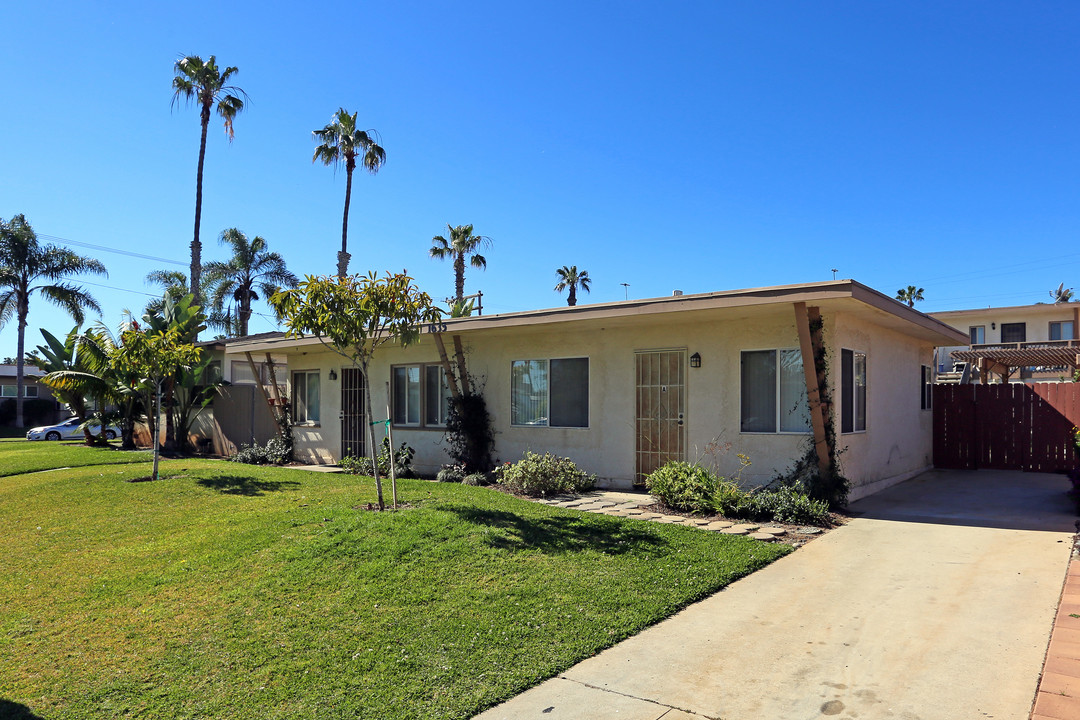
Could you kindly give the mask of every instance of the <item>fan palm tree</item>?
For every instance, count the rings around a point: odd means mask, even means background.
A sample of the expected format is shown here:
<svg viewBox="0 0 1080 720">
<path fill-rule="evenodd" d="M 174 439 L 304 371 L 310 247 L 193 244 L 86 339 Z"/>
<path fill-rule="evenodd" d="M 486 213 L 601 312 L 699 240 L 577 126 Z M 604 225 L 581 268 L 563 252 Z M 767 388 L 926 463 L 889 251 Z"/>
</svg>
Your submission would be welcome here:
<svg viewBox="0 0 1080 720">
<path fill-rule="evenodd" d="M 385 151 L 378 143 L 378 134 L 373 130 L 363 131 L 356 128 L 357 113 L 349 114 L 344 108 L 340 108 L 325 127 L 312 133 L 315 140 L 321 143 L 314 151 L 312 162 L 320 161 L 327 166 L 345 164 L 347 180 L 342 226 L 342 246 L 338 256 L 337 275 L 342 278 L 346 275 L 350 256 L 347 244 L 348 221 L 351 198 L 352 177 L 359 157 L 360 165 L 374 176 L 384 164 L 386 159 Z"/>
<path fill-rule="evenodd" d="M 559 281 L 553 290 L 560 292 L 567 289 L 569 290 L 567 301 L 569 306 L 575 306 L 577 301 L 577 289 L 579 288 L 585 292 L 590 292 L 590 285 L 591 279 L 586 270 L 578 271 L 577 266 L 564 266 L 556 270 Z"/>
<path fill-rule="evenodd" d="M 268 252 L 265 238 L 258 236 L 250 239 L 236 227 L 221 232 L 220 243 L 231 247 L 232 256 L 227 262 L 215 261 L 205 265 L 207 287 L 211 297 L 211 306 L 215 313 L 222 313 L 227 298 L 234 300 L 237 306 L 239 336 L 247 336 L 251 311 L 252 300 L 259 300 L 259 291 L 265 299 L 283 287 L 296 288 L 299 279 L 287 269 L 284 259 L 277 252 Z"/>
<path fill-rule="evenodd" d="M 430 257 L 437 259 L 452 258 L 455 280 L 455 303 L 464 303 L 464 279 L 466 256 L 473 267 L 480 269 L 486 269 L 486 259 L 476 251 L 482 247 L 489 247 L 493 241 L 487 236 L 473 235 L 473 224 L 452 227 L 447 223 L 450 239 L 443 236 L 435 236 L 432 240 L 433 245 L 429 252 Z"/>
<path fill-rule="evenodd" d="M 923 294 L 925 289 L 917 287 L 910 284 L 907 288 L 903 288 L 897 291 L 895 299 L 908 304 L 908 306 L 913 308 L 915 302 L 924 300 Z"/>
<path fill-rule="evenodd" d="M 80 325 L 85 321 L 84 310 L 88 308 L 100 313 L 100 306 L 94 298 L 80 287 L 66 280 L 72 276 L 86 273 L 107 276 L 105 266 L 96 259 L 81 256 L 67 249 L 53 245 L 40 246 L 32 227 L 21 213 L 7 222 L 0 220 L 0 327 L 14 315 L 17 319 L 16 394 L 16 425 L 22 428 L 23 422 L 25 333 L 30 300 L 36 292 L 66 311 Z"/>
<path fill-rule="evenodd" d="M 174 66 L 175 74 L 172 85 L 174 90 L 173 105 L 182 100 L 188 103 L 195 102 L 200 109 L 201 137 L 198 163 L 194 228 L 194 237 L 191 244 L 190 289 L 196 304 L 201 304 L 201 251 L 200 232 L 204 162 L 208 124 L 213 108 L 224 120 L 225 131 L 231 143 L 234 135 L 233 120 L 243 109 L 247 94 L 240 88 L 229 84 L 230 79 L 239 72 L 237 67 L 219 68 L 213 55 L 205 62 L 200 56 L 191 55 L 179 59 Z"/>
</svg>

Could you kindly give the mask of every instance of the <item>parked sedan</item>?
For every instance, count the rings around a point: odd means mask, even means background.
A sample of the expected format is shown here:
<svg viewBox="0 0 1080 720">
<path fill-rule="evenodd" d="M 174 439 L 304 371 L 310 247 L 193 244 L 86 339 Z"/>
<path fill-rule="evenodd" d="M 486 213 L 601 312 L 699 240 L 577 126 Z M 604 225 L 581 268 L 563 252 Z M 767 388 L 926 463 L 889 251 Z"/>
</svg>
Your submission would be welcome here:
<svg viewBox="0 0 1080 720">
<path fill-rule="evenodd" d="M 26 440 L 46 440 L 55 441 L 63 439 L 81 439 L 85 436 L 79 428 L 82 423 L 77 417 L 72 417 L 56 425 L 31 428 L 26 435 Z M 120 433 L 120 429 L 114 425 L 106 427 L 105 434 L 106 438 L 110 440 L 115 439 Z M 96 436 L 99 432 L 99 427 L 94 426 L 91 430 Z"/>
</svg>

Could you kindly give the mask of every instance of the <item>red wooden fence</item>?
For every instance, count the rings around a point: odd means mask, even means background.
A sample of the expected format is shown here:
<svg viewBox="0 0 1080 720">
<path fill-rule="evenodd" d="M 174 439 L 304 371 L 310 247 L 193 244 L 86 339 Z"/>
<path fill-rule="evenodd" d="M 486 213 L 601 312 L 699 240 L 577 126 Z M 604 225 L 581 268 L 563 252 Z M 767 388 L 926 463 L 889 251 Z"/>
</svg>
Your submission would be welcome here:
<svg viewBox="0 0 1080 720">
<path fill-rule="evenodd" d="M 954 469 L 1010 469 L 1041 472 L 1062 472 L 1080 465 L 1072 434 L 1073 428 L 1080 424 L 1080 383 L 1012 383 L 988 385 L 935 385 L 933 391 L 934 467 Z"/>
</svg>

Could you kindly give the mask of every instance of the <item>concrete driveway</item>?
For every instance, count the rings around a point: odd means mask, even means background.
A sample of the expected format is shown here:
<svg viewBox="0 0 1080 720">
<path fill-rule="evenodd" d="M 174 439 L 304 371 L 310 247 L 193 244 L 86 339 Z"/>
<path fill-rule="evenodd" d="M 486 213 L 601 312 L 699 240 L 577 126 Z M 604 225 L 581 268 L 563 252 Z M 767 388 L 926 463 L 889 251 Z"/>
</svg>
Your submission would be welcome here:
<svg viewBox="0 0 1080 720">
<path fill-rule="evenodd" d="M 1001 471 L 933 471 L 852 505 L 855 519 L 778 562 L 479 717 L 485 720 L 532 718 L 539 720 L 602 719 L 640 720 L 706 718 L 733 720 L 798 720 L 825 717 L 858 719 L 1027 718 L 1030 712 L 1070 554 L 1076 518 L 1064 493 L 1069 485 L 1063 476 Z"/>
</svg>

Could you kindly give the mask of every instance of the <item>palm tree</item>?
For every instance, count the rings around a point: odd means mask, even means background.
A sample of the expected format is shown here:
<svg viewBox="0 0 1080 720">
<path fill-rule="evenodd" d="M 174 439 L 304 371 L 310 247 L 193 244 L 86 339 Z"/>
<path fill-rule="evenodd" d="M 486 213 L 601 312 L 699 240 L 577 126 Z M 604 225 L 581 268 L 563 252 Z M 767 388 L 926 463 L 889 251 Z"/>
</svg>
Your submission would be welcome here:
<svg viewBox="0 0 1080 720">
<path fill-rule="evenodd" d="M 924 288 L 916 288 L 916 286 L 910 285 L 906 288 L 903 288 L 897 291 L 895 298 L 896 300 L 907 303 L 909 307 L 913 307 L 916 302 L 925 300 L 923 299 Z"/>
<path fill-rule="evenodd" d="M 231 228 L 222 232 L 219 243 L 231 246 L 232 256 L 227 262 L 216 261 L 206 264 L 206 282 L 211 295 L 211 305 L 215 313 L 222 313 L 227 297 L 237 302 L 238 326 L 239 337 L 247 336 L 252 302 L 260 299 L 257 289 L 265 299 L 283 287 L 296 288 L 299 279 L 287 269 L 284 259 L 277 252 L 268 252 L 266 240 L 258 235 L 249 241 L 247 236 L 237 228 Z"/>
<path fill-rule="evenodd" d="M 560 292 L 569 288 L 567 301 L 569 306 L 575 306 L 577 301 L 577 288 L 579 287 L 586 292 L 590 292 L 590 286 L 591 279 L 586 270 L 578 271 L 577 266 L 564 266 L 556 270 L 559 281 L 553 290 Z"/>
<path fill-rule="evenodd" d="M 486 269 L 486 259 L 476 251 L 481 247 L 489 247 L 492 242 L 489 237 L 473 235 L 473 224 L 454 227 L 447 224 L 450 240 L 442 236 L 436 236 L 432 238 L 433 245 L 429 252 L 430 257 L 437 259 L 452 258 L 455 278 L 455 303 L 463 303 L 464 297 L 464 277 L 466 256 L 469 256 L 469 263 L 474 267 L 480 269 Z"/>
<path fill-rule="evenodd" d="M 1051 291 L 1050 295 L 1054 300 L 1054 304 L 1071 303 L 1074 292 L 1072 288 L 1065 288 L 1062 282 L 1055 291 Z"/>
<path fill-rule="evenodd" d="M 30 299 L 34 293 L 39 293 L 56 305 L 67 311 L 80 326 L 84 320 L 84 309 L 88 308 L 100 313 L 100 307 L 96 300 L 80 287 L 67 281 L 71 276 L 85 273 L 108 276 L 104 265 L 96 259 L 81 256 L 67 249 L 53 245 L 39 246 L 35 232 L 23 215 L 19 214 L 6 223 L 0 220 L 0 327 L 14 315 L 17 319 L 17 344 L 16 423 L 20 428 L 23 424 L 25 334 Z"/>
<path fill-rule="evenodd" d="M 207 132 L 212 109 L 216 106 L 216 111 L 224 120 L 224 127 L 230 143 L 234 137 L 233 120 L 243 109 L 247 94 L 240 88 L 229 84 L 230 79 L 239 72 L 237 67 L 219 68 L 213 55 L 205 62 L 200 56 L 190 55 L 177 60 L 174 66 L 175 75 L 172 85 L 174 90 L 173 105 L 182 100 L 188 103 L 194 102 L 200 107 L 201 137 L 198 163 L 194 231 L 194 237 L 191 244 L 190 289 L 196 304 L 201 304 L 200 282 L 201 278 L 201 253 L 200 230 L 202 203 L 203 174 Z"/>
<path fill-rule="evenodd" d="M 186 274 L 177 270 L 154 270 L 147 274 L 145 280 L 149 284 L 156 285 L 162 288 L 164 296 L 150 300 L 144 308 L 144 312 L 152 314 L 161 312 L 165 302 L 165 297 L 169 297 L 175 302 L 181 299 L 190 292 L 188 285 L 188 278 Z"/>
<path fill-rule="evenodd" d="M 338 256 L 337 273 L 339 277 L 346 277 L 350 255 L 347 250 L 347 236 L 353 171 L 356 167 L 358 156 L 362 166 L 372 174 L 376 174 L 386 161 L 385 150 L 378 143 L 378 134 L 373 130 L 363 131 L 356 128 L 357 113 L 350 114 L 342 107 L 332 117 L 330 123 L 320 130 L 313 131 L 313 138 L 321 144 L 315 149 L 312 162 L 321 161 L 327 166 L 345 164 L 347 179 L 342 228 L 342 246 Z"/>
</svg>

